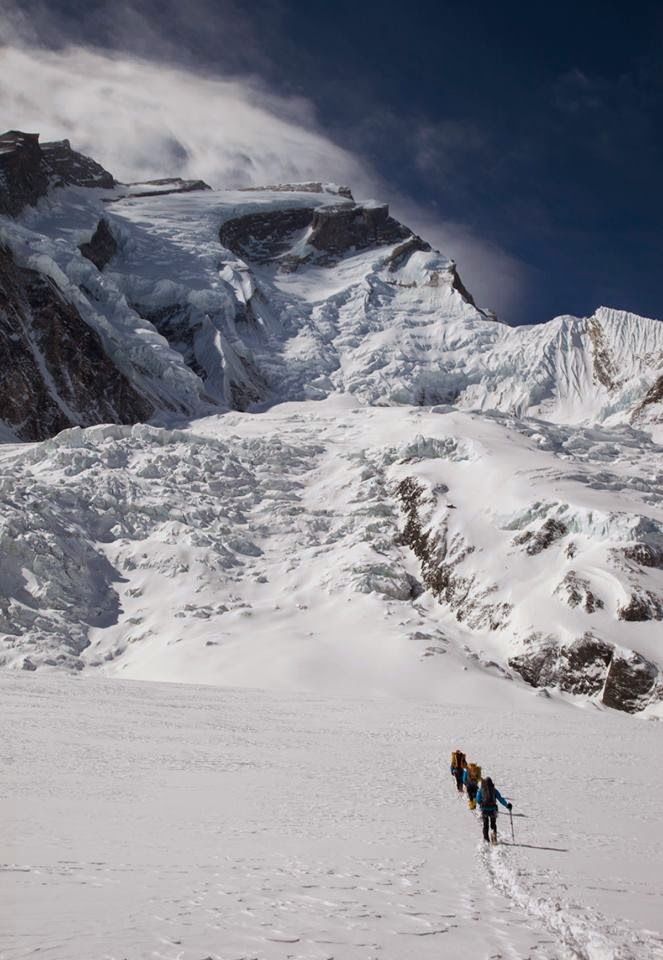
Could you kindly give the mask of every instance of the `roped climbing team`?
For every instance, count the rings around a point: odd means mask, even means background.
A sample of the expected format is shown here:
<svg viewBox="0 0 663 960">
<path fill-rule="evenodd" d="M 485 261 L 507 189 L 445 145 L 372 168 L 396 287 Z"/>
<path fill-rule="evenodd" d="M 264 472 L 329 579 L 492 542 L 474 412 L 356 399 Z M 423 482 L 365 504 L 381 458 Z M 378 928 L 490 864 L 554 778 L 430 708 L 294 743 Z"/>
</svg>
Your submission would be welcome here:
<svg viewBox="0 0 663 960">
<path fill-rule="evenodd" d="M 486 842 L 497 843 L 497 806 L 498 802 L 511 811 L 512 803 L 506 800 L 497 789 L 490 777 L 482 777 L 481 767 L 475 763 L 468 763 L 464 753 L 459 749 L 452 751 L 450 771 L 456 782 L 457 790 L 461 793 L 466 790 L 468 797 L 468 806 L 472 811 L 478 806 L 481 812 L 483 831 L 483 837 Z"/>
</svg>

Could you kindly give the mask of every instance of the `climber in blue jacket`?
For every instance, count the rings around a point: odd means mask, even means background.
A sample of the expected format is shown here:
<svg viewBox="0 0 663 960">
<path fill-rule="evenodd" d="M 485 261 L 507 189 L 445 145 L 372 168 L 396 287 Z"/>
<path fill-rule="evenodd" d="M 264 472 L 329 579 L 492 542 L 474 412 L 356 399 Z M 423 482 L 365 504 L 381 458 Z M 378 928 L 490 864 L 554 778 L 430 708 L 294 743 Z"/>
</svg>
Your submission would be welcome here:
<svg viewBox="0 0 663 960">
<path fill-rule="evenodd" d="M 498 801 L 511 812 L 512 804 L 503 798 L 490 777 L 481 779 L 481 784 L 476 796 L 476 802 L 481 810 L 483 826 L 483 839 L 489 843 L 489 822 L 490 824 L 490 842 L 497 843 L 497 803 Z"/>
</svg>

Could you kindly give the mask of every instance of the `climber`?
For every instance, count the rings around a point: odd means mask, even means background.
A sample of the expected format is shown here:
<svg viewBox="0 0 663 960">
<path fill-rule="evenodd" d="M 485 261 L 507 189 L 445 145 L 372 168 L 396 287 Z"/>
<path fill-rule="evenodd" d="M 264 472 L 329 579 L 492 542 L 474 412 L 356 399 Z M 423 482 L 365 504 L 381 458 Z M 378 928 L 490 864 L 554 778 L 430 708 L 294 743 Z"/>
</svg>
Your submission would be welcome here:
<svg viewBox="0 0 663 960">
<path fill-rule="evenodd" d="M 476 802 L 481 810 L 483 826 L 483 839 L 489 843 L 489 821 L 491 830 L 490 840 L 493 844 L 497 844 L 497 805 L 498 801 L 511 812 L 512 803 L 503 798 L 490 777 L 486 777 L 481 780 L 481 784 L 476 796 Z"/>
<path fill-rule="evenodd" d="M 459 750 L 452 751 L 450 769 L 453 777 L 455 778 L 458 791 L 461 793 L 463 792 L 463 776 L 466 765 L 466 761 L 465 754 Z"/>
<path fill-rule="evenodd" d="M 471 811 L 476 808 L 476 797 L 481 777 L 481 767 L 477 763 L 468 763 L 463 772 L 463 780 L 468 796 L 468 805 Z"/>
</svg>

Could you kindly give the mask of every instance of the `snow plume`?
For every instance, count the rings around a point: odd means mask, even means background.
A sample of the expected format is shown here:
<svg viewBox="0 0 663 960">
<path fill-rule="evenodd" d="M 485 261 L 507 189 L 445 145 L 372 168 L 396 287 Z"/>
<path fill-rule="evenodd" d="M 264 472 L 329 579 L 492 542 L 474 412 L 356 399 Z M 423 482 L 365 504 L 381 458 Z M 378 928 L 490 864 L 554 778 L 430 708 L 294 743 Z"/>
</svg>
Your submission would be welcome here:
<svg viewBox="0 0 663 960">
<path fill-rule="evenodd" d="M 506 321 L 516 312 L 521 313 L 527 279 L 524 265 L 479 237 L 466 225 L 441 222 L 431 211 L 400 194 L 360 156 L 335 144 L 318 126 L 312 102 L 302 97 L 286 97 L 274 93 L 256 76 L 206 76 L 194 70 L 73 45 L 51 50 L 13 39 L 0 49 L 0 68 L 4 80 L 0 90 L 1 127 L 39 132 L 43 140 L 69 138 L 74 148 L 94 157 L 123 182 L 169 176 L 203 178 L 215 188 L 310 180 L 325 180 L 350 185 L 358 199 L 372 197 L 391 202 L 393 214 L 457 262 L 464 281 L 482 305 L 494 308 Z"/>
<path fill-rule="evenodd" d="M 303 99 L 272 96 L 256 79 L 211 79 L 183 69 L 71 47 L 59 52 L 6 46 L 1 53 L 3 80 L 0 102 L 6 125 L 40 132 L 42 139 L 69 138 L 75 148 L 93 155 L 122 181 L 170 175 L 203 177 L 216 187 L 322 178 L 366 185 L 370 178 L 360 162 L 315 129 L 310 105 Z"/>
</svg>

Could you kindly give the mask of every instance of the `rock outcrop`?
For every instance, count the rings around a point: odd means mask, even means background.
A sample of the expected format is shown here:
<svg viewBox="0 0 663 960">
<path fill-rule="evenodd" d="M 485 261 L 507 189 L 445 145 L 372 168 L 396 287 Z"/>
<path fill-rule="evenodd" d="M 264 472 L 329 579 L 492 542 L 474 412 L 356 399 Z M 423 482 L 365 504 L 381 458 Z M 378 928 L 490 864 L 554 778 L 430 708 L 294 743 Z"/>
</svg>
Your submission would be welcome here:
<svg viewBox="0 0 663 960">
<path fill-rule="evenodd" d="M 72 149 L 68 138 L 61 141 L 46 142 L 41 145 L 42 161 L 49 175 L 50 187 L 73 185 L 89 188 L 111 189 L 117 184 L 112 175 L 93 159 Z"/>
<path fill-rule="evenodd" d="M 588 613 L 592 613 L 604 607 L 604 602 L 592 589 L 588 579 L 579 575 L 575 570 L 569 570 L 553 593 L 573 608 L 580 606 Z"/>
<path fill-rule="evenodd" d="M 83 244 L 79 247 L 81 254 L 97 266 L 101 272 L 116 253 L 118 248 L 116 240 L 112 233 L 107 220 L 103 217 L 99 222 L 95 231 L 89 242 Z"/>
<path fill-rule="evenodd" d="M 663 620 L 663 601 L 651 591 L 641 591 L 632 593 L 629 599 L 628 603 L 619 608 L 617 612 L 618 619 L 625 621 L 640 621 Z"/>
<path fill-rule="evenodd" d="M 597 317 L 592 317 L 587 322 L 587 330 L 589 337 L 593 362 L 593 375 L 594 381 L 601 384 L 608 390 L 614 389 L 619 383 L 618 367 L 608 345 L 601 325 Z"/>
<path fill-rule="evenodd" d="M 527 530 L 515 537 L 513 541 L 514 545 L 526 545 L 526 553 L 531 556 L 537 555 L 551 546 L 553 542 L 565 536 L 568 532 L 565 524 L 553 518 L 547 518 L 537 531 Z"/>
<path fill-rule="evenodd" d="M 222 245 L 244 259 L 260 263 L 272 260 L 284 254 L 292 244 L 293 235 L 298 231 L 308 229 L 306 241 L 310 251 L 284 263 L 285 269 L 293 269 L 313 258 L 319 263 L 332 264 L 350 251 L 405 242 L 394 253 L 397 265 L 401 265 L 414 250 L 430 250 L 430 246 L 417 237 L 406 227 L 390 216 L 388 205 L 366 206 L 353 203 L 344 203 L 327 207 L 294 207 L 290 209 L 277 209 L 243 216 L 226 221 L 222 226 L 219 234 Z"/>
<path fill-rule="evenodd" d="M 411 234 L 400 244 L 396 247 L 386 261 L 388 265 L 390 272 L 395 272 L 408 260 L 412 253 L 419 251 L 424 252 L 428 252 L 432 249 L 430 245 L 415 234 Z"/>
<path fill-rule="evenodd" d="M 335 257 L 344 255 L 351 249 L 361 250 L 380 245 L 391 245 L 405 240 L 413 235 L 409 229 L 389 215 L 388 205 L 375 206 L 347 205 L 322 208 L 315 211 L 311 225 L 311 233 L 307 241 L 315 249 Z"/>
<path fill-rule="evenodd" d="M 656 379 L 640 402 L 636 406 L 633 411 L 631 418 L 632 422 L 636 422 L 646 413 L 650 413 L 659 423 L 663 418 L 663 409 L 659 408 L 659 405 L 663 405 L 663 373 Z"/>
<path fill-rule="evenodd" d="M 154 410 L 152 405 L 136 391 L 129 381 L 110 359 L 98 334 L 86 324 L 74 306 L 66 301 L 53 281 L 36 271 L 18 267 L 8 251 L 0 247 L 0 355 L 3 359 L 0 387 L 0 407 L 3 419 L 20 439 L 28 441 L 48 438 L 66 427 L 104 422 L 131 423 L 150 418 Z"/>
<path fill-rule="evenodd" d="M 645 567 L 663 569 L 663 547 L 658 547 L 648 543 L 641 542 L 637 542 L 623 549 L 623 554 L 627 559 Z"/>
<path fill-rule="evenodd" d="M 49 190 L 49 181 L 48 172 L 44 164 L 38 134 L 23 133 L 18 131 L 9 131 L 0 136 L 0 214 L 15 216 L 27 205 L 33 205 Z"/>
<path fill-rule="evenodd" d="M 535 688 L 555 687 L 564 692 L 597 698 L 608 707 L 631 713 L 639 712 L 660 695 L 660 677 L 658 667 L 634 651 L 623 651 L 587 632 L 583 636 L 567 644 L 561 644 L 553 637 L 545 637 L 535 634 L 525 640 L 526 651 L 509 659 L 509 665 Z"/>
<path fill-rule="evenodd" d="M 440 603 L 447 604 L 459 623 L 463 622 L 472 628 L 496 630 L 507 626 L 512 609 L 509 603 L 494 600 L 492 586 L 485 587 L 478 584 L 473 574 L 465 574 L 459 569 L 465 559 L 473 553 L 475 548 L 458 537 L 449 538 L 444 530 L 434 533 L 427 527 L 426 514 L 427 505 L 425 488 L 413 477 L 406 477 L 398 485 L 396 493 L 405 522 L 400 541 L 412 550 L 420 562 L 421 576 L 423 582 Z"/>
<path fill-rule="evenodd" d="M 283 210 L 269 210 L 228 220 L 220 228 L 219 237 L 221 244 L 239 257 L 261 263 L 275 258 L 289 249 L 289 240 L 296 231 L 306 229 L 311 223 L 314 212 L 312 208 L 295 208 Z"/>
<path fill-rule="evenodd" d="M 660 691 L 657 691 L 659 672 L 656 666 L 637 653 L 631 651 L 617 652 L 610 662 L 601 699 L 604 704 L 615 709 L 633 713 L 639 711 L 652 699 L 658 698 Z"/>
<path fill-rule="evenodd" d="M 88 157 L 73 150 L 68 140 L 39 144 L 39 134 L 10 131 L 0 135 L 0 214 L 16 216 L 28 205 L 33 205 L 53 187 L 72 185 L 110 189 L 115 186 L 114 178 L 100 164 Z"/>
</svg>

